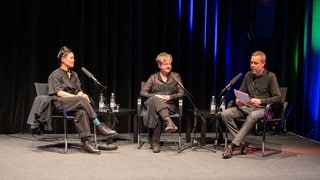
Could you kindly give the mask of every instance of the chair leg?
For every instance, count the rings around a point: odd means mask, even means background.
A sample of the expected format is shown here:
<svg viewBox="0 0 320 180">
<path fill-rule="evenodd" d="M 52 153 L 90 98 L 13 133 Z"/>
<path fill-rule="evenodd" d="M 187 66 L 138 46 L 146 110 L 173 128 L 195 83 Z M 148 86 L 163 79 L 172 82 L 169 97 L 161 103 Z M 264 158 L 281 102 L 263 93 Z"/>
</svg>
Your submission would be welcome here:
<svg viewBox="0 0 320 180">
<path fill-rule="evenodd" d="M 228 142 L 228 129 L 226 127 L 225 132 L 225 148 L 227 148 Z"/>
<path fill-rule="evenodd" d="M 94 141 L 95 143 L 97 149 L 99 145 L 98 146 L 97 139 L 97 132 L 95 124 L 93 128 L 94 132 Z"/>
<path fill-rule="evenodd" d="M 142 148 L 141 147 L 140 143 L 141 145 L 140 140 L 140 134 L 139 132 L 137 136 L 138 144 L 138 149 Z"/>
<path fill-rule="evenodd" d="M 64 138 L 65 148 L 64 153 L 67 153 L 68 146 L 67 133 L 67 118 L 64 118 Z"/>
<path fill-rule="evenodd" d="M 286 127 L 287 123 L 286 125 L 286 119 L 284 119 L 284 125 L 283 132 L 284 130 L 284 135 L 286 135 Z"/>
<path fill-rule="evenodd" d="M 267 121 L 265 118 L 263 121 L 263 128 L 262 137 L 263 135 L 262 140 L 262 155 L 264 158 L 265 154 L 265 143 L 266 129 Z"/>
<path fill-rule="evenodd" d="M 142 123 L 139 121 L 142 121 L 141 117 L 139 115 L 137 118 L 137 141 L 138 145 L 137 149 L 140 149 L 143 145 L 145 142 L 143 141 L 142 143 L 141 137 L 141 133 L 143 126 L 142 128 Z"/>
<path fill-rule="evenodd" d="M 178 143 L 178 150 L 180 150 L 182 145 L 181 144 L 181 132 L 179 132 Z"/>
<path fill-rule="evenodd" d="M 182 145 L 181 144 L 181 117 L 179 117 L 179 131 L 178 144 L 178 150 L 180 150 Z"/>
<path fill-rule="evenodd" d="M 139 150 L 140 142 L 140 129 L 138 121 L 137 124 L 137 140 L 138 148 Z M 139 120 L 140 119 L 136 120 L 139 121 Z"/>
<path fill-rule="evenodd" d="M 141 148 L 140 143 L 140 130 L 141 132 L 140 127 L 141 129 L 140 124 L 140 119 L 141 121 L 140 117 L 139 112 L 136 116 L 136 120 L 137 132 L 137 141 L 138 147 L 136 148 L 140 149 Z M 141 105 L 141 101 L 140 99 L 140 103 Z"/>
<path fill-rule="evenodd" d="M 145 141 L 142 141 L 141 134 L 141 130 L 139 129 L 137 133 L 138 146 L 137 149 L 139 149 L 144 145 Z M 147 138 L 149 138 L 149 130 L 148 133 L 148 137 Z M 148 139 L 146 140 L 149 141 Z"/>
<path fill-rule="evenodd" d="M 178 150 L 178 153 L 181 148 L 181 117 L 179 117 L 178 120 L 179 121 L 178 124 L 179 124 L 178 127 L 179 125 L 178 130 L 178 145 L 177 152 Z"/>
</svg>

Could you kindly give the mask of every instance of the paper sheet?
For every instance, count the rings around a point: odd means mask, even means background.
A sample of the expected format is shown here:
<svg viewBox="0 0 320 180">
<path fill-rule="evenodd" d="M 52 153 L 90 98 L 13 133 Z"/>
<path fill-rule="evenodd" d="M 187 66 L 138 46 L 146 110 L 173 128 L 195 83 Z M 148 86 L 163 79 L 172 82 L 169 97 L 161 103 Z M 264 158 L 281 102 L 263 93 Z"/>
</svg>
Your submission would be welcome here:
<svg viewBox="0 0 320 180">
<path fill-rule="evenodd" d="M 234 89 L 234 93 L 238 100 L 242 103 L 247 105 L 249 103 L 250 99 L 249 95 L 248 94 L 238 90 Z"/>
</svg>

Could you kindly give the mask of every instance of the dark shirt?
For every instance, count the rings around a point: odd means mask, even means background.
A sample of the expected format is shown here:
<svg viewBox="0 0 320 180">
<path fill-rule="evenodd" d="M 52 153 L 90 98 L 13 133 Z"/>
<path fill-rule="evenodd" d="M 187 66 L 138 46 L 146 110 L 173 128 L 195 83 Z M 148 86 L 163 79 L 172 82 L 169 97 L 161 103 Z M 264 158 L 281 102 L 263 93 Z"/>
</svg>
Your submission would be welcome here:
<svg viewBox="0 0 320 180">
<path fill-rule="evenodd" d="M 170 72 L 170 74 L 168 77 L 167 81 L 165 82 L 161 79 L 160 72 L 151 75 L 145 83 L 141 90 L 140 95 L 144 97 L 149 98 L 157 94 L 162 95 L 170 95 L 170 101 L 174 101 L 179 98 L 184 96 L 184 92 L 183 88 L 170 76 L 174 76 L 176 80 L 177 80 L 182 83 L 181 79 L 179 74 L 174 72 Z"/>
<path fill-rule="evenodd" d="M 241 91 L 248 93 L 251 98 L 256 98 L 261 99 L 261 105 L 265 105 L 270 103 L 281 102 L 281 95 L 276 75 L 273 73 L 265 69 L 262 74 L 261 76 L 255 76 L 252 72 L 252 71 L 247 72 L 241 85 L 240 90 Z"/>
<path fill-rule="evenodd" d="M 48 79 L 49 95 L 56 95 L 58 91 L 64 91 L 75 95 L 79 92 L 82 91 L 81 86 L 81 84 L 78 76 L 76 72 L 72 71 L 71 72 L 70 80 L 68 77 L 67 72 L 63 70 L 60 68 L 58 68 L 51 73 Z"/>
</svg>

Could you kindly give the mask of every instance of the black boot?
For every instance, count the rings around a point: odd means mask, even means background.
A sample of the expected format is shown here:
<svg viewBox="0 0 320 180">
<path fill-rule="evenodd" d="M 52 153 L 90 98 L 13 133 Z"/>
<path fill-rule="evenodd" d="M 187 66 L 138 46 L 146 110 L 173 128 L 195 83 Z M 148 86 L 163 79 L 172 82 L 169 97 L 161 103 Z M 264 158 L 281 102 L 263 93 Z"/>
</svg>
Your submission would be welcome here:
<svg viewBox="0 0 320 180">
<path fill-rule="evenodd" d="M 155 128 L 153 129 L 152 140 L 152 145 L 153 153 L 159 153 L 161 151 L 160 148 L 160 137 L 162 129 L 162 123 L 160 120 L 159 122 Z"/>
<path fill-rule="evenodd" d="M 91 142 L 87 140 L 83 142 L 82 143 L 82 147 L 86 152 L 95 154 L 99 154 L 101 153 L 100 150 L 96 149 L 91 143 Z"/>
<path fill-rule="evenodd" d="M 159 153 L 161 151 L 160 148 L 160 138 L 158 137 L 153 137 L 152 145 L 153 153 Z"/>
<path fill-rule="evenodd" d="M 103 123 L 101 123 L 101 124 L 97 126 L 98 131 L 103 135 L 109 137 L 111 137 L 117 135 L 117 132 L 113 130 L 112 130 L 109 128 Z"/>
</svg>

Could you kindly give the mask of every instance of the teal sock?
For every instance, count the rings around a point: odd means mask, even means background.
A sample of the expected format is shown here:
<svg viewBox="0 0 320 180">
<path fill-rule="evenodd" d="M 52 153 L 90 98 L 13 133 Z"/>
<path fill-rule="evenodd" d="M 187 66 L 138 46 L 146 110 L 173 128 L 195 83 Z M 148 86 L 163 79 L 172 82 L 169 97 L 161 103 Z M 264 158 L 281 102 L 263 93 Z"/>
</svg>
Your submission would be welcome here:
<svg viewBox="0 0 320 180">
<path fill-rule="evenodd" d="M 97 126 L 101 124 L 101 122 L 97 119 L 99 118 L 96 118 L 92 121 L 94 125 L 95 124 Z"/>
</svg>

